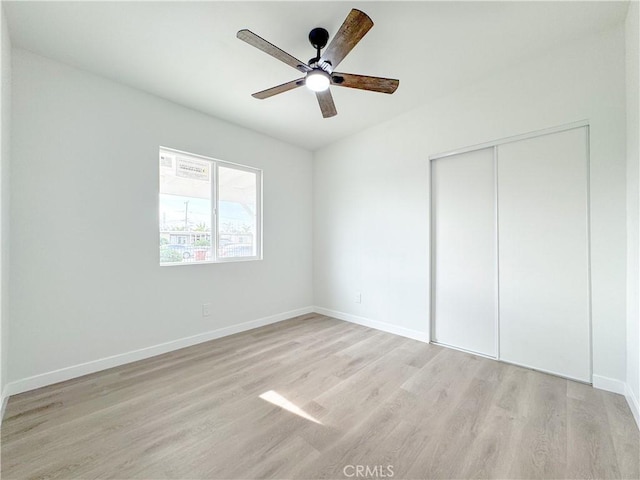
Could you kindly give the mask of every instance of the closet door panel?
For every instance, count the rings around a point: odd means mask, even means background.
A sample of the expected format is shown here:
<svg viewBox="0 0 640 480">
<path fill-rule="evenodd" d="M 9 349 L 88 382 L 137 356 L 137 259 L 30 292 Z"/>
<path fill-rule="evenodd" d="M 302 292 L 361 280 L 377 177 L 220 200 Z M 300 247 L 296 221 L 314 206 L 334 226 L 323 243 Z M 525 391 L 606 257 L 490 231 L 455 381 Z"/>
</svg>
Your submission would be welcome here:
<svg viewBox="0 0 640 480">
<path fill-rule="evenodd" d="M 498 146 L 499 281 L 500 285 L 500 356 L 503 360 L 587 382 L 591 382 L 590 351 L 590 320 L 587 199 L 588 170 L 587 128 L 579 128 Z"/>
<path fill-rule="evenodd" d="M 432 185 L 432 293 L 433 337 L 436 342 L 491 356 L 496 356 L 496 273 L 494 156 L 492 148 L 477 151 L 431 161 Z"/>
</svg>

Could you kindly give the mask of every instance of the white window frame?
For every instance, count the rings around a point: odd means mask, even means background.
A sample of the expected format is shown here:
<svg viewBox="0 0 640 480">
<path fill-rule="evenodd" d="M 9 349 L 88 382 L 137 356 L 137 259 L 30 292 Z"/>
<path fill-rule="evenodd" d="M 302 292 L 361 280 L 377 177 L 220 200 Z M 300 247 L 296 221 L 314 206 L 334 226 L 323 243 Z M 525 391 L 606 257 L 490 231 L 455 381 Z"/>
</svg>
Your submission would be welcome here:
<svg viewBox="0 0 640 480">
<path fill-rule="evenodd" d="M 206 264 L 239 262 L 263 260 L 262 241 L 262 220 L 263 216 L 262 205 L 262 170 L 257 168 L 221 160 L 214 158 L 166 147 L 160 145 L 158 153 L 164 152 L 181 155 L 207 161 L 211 164 L 211 200 L 212 204 L 211 213 L 211 252 L 209 260 L 205 260 L 186 262 L 158 262 L 161 267 L 172 266 L 199 265 Z M 256 218 L 255 247 L 256 255 L 252 256 L 232 257 L 219 258 L 219 221 L 218 208 L 219 200 L 218 171 L 220 166 L 232 169 L 254 173 L 256 177 Z M 161 191 L 160 178 L 160 168 L 158 174 L 158 210 Z M 160 227 L 160 218 L 158 218 L 158 227 Z M 161 246 L 159 242 L 158 253 Z"/>
</svg>

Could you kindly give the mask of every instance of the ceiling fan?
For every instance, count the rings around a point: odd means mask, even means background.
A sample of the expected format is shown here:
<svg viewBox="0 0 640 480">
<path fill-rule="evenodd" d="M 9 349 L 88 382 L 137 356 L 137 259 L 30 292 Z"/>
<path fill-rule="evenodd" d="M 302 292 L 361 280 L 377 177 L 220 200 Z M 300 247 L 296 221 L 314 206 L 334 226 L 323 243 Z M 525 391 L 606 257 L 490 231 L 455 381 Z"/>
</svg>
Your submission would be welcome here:
<svg viewBox="0 0 640 480">
<path fill-rule="evenodd" d="M 318 27 L 313 29 L 309 34 L 309 41 L 316 50 L 316 56 L 306 64 L 250 31 L 246 29 L 238 31 L 237 38 L 259 49 L 305 74 L 304 77 L 252 94 L 253 98 L 264 99 L 291 90 L 304 85 L 315 93 L 324 118 L 335 116 L 337 112 L 329 87 L 331 85 L 392 94 L 397 88 L 400 80 L 336 72 L 334 70 L 338 65 L 373 26 L 373 21 L 363 12 L 353 8 L 322 55 L 321 50 L 327 45 L 329 34 L 326 29 Z"/>
</svg>

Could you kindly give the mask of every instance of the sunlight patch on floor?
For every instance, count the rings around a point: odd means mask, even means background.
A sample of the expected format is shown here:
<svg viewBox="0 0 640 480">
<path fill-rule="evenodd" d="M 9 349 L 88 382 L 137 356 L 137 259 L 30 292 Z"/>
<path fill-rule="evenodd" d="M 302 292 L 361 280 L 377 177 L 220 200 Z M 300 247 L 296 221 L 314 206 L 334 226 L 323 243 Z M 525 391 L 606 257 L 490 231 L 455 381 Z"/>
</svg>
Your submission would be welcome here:
<svg viewBox="0 0 640 480">
<path fill-rule="evenodd" d="M 322 425 L 322 423 L 288 400 L 276 392 L 272 390 L 260 394 L 260 398 L 301 417 L 317 424 Z"/>
</svg>

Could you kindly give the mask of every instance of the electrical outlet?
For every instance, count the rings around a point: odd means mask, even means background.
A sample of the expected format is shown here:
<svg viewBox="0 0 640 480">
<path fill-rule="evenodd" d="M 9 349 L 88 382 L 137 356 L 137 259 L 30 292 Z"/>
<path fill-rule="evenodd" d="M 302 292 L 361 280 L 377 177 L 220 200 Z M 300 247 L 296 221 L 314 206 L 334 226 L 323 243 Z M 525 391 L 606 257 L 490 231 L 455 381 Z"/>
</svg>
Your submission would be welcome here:
<svg viewBox="0 0 640 480">
<path fill-rule="evenodd" d="M 355 303 L 361 303 L 362 301 L 362 296 L 360 292 L 357 292 L 355 295 Z"/>
<path fill-rule="evenodd" d="M 210 310 L 211 304 L 207 303 L 206 304 L 202 304 L 202 316 L 205 317 L 210 316 Z"/>
</svg>

